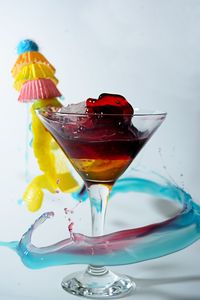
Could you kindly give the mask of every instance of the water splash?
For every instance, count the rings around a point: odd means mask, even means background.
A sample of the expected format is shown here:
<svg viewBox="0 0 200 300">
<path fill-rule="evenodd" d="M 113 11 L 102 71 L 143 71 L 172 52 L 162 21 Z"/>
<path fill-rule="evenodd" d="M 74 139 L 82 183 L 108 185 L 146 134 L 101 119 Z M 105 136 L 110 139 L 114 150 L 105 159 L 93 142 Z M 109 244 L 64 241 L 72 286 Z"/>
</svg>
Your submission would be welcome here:
<svg viewBox="0 0 200 300">
<path fill-rule="evenodd" d="M 137 177 L 138 178 L 123 178 L 118 180 L 113 189 L 112 195 L 121 192 L 125 193 L 130 191 L 144 193 L 181 204 L 181 211 L 171 218 L 165 221 L 138 228 L 121 231 L 99 237 L 90 237 L 77 233 L 73 233 L 70 237 L 55 244 L 45 247 L 37 247 L 33 245 L 31 241 L 33 232 L 44 222 L 48 219 L 54 216 L 53 212 L 46 213 L 39 217 L 26 233 L 23 236 L 21 240 L 8 243 L 0 243 L 1 246 L 8 247 L 16 252 L 20 257 L 23 263 L 29 268 L 36 269 L 54 266 L 72 264 L 116 265 L 131 264 L 167 255 L 180 250 L 192 244 L 200 238 L 200 206 L 193 201 L 191 196 L 182 189 L 168 182 L 160 183 L 155 181 Z M 83 189 L 81 195 L 84 194 Z"/>
</svg>

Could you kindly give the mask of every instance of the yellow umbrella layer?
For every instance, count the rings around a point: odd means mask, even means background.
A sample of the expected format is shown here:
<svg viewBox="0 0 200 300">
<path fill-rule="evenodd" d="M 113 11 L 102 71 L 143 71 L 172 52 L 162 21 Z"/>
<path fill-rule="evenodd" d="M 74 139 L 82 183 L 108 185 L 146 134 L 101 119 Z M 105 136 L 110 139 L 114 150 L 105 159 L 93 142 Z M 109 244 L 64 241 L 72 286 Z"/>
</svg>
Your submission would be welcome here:
<svg viewBox="0 0 200 300">
<path fill-rule="evenodd" d="M 59 101 L 55 98 L 51 99 L 45 100 L 38 100 L 33 104 L 31 110 L 32 118 L 33 148 L 34 154 L 37 159 L 39 167 L 43 174 L 34 178 L 29 184 L 26 189 L 23 196 L 23 200 L 27 203 L 27 206 L 30 211 L 34 211 L 38 210 L 41 206 L 44 195 L 43 192 L 43 188 L 53 193 L 55 193 L 59 190 L 63 192 L 68 192 L 70 193 L 77 190 L 79 188 L 78 184 L 71 174 L 67 166 L 68 161 L 65 155 L 62 150 L 50 134 L 46 129 L 38 118 L 35 112 L 35 109 L 48 105 L 60 107 L 61 105 Z"/>
<path fill-rule="evenodd" d="M 49 66 L 53 73 L 55 73 L 55 68 L 50 63 L 40 52 L 34 51 L 28 51 L 19 55 L 18 60 L 17 58 L 16 62 L 11 71 L 13 77 L 16 77 L 22 66 L 27 65 L 33 63 L 40 63 L 45 64 Z"/>
<path fill-rule="evenodd" d="M 58 83 L 58 79 L 54 76 L 54 74 L 49 66 L 44 64 L 38 63 L 31 63 L 33 64 L 26 65 L 21 68 L 20 71 L 15 78 L 14 84 L 14 88 L 18 91 L 20 91 L 22 87 L 22 86 L 26 81 L 33 80 L 41 78 L 46 78 L 50 79 L 56 84 Z"/>
</svg>

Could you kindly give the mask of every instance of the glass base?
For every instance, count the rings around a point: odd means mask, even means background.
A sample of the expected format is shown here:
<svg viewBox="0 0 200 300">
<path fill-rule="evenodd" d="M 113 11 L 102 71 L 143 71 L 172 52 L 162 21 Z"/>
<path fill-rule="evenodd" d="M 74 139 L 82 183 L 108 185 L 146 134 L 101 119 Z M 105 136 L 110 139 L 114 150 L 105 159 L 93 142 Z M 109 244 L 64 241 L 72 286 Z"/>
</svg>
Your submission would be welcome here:
<svg viewBox="0 0 200 300">
<path fill-rule="evenodd" d="M 105 299 L 118 298 L 122 297 L 133 291 L 136 287 L 135 283 L 126 275 L 116 274 L 110 271 L 105 267 L 88 266 L 86 271 L 74 273 L 67 276 L 63 279 L 62 284 L 63 289 L 70 293 L 74 295 L 81 296 L 89 298 L 100 299 L 107 298 Z"/>
</svg>

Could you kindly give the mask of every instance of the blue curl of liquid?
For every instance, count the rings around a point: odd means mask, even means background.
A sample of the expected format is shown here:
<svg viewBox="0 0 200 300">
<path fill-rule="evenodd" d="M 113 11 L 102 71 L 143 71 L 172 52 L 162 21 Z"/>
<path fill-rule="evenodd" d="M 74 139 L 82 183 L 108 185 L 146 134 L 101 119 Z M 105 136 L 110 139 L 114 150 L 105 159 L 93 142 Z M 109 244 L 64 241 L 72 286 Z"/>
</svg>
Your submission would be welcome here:
<svg viewBox="0 0 200 300">
<path fill-rule="evenodd" d="M 54 215 L 52 212 L 43 214 L 31 227 L 23 236 L 19 242 L 1 243 L 0 245 L 8 247 L 16 252 L 27 267 L 34 269 L 60 265 L 75 264 L 112 265 L 134 264 L 138 262 L 156 258 L 178 251 L 192 244 L 200 238 L 200 206 L 194 202 L 189 194 L 177 186 L 170 184 L 161 184 L 157 182 L 143 178 L 130 178 L 119 179 L 113 188 L 112 195 L 121 192 L 127 192 L 131 191 L 145 193 L 164 199 L 167 199 L 181 204 L 181 211 L 171 218 L 165 221 L 138 228 L 121 231 L 99 237 L 89 237 L 75 232 L 71 237 L 50 246 L 40 248 L 35 246 L 31 242 L 31 238 L 34 230 L 46 220 Z"/>
</svg>

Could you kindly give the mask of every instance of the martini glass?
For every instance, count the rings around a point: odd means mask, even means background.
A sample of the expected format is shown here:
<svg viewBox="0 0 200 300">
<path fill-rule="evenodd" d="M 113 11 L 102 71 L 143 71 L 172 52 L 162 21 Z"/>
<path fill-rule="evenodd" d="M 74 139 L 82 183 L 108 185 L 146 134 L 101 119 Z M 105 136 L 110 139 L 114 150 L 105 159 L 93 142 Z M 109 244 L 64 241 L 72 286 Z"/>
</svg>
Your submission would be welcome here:
<svg viewBox="0 0 200 300">
<path fill-rule="evenodd" d="M 37 110 L 38 116 L 43 124 L 58 143 L 76 170 L 82 178 L 88 191 L 90 200 L 92 223 L 92 236 L 99 237 L 104 234 L 104 224 L 109 195 L 113 185 L 117 179 L 121 176 L 166 117 L 165 113 L 135 109 L 134 115 L 110 114 L 75 114 L 66 112 L 54 107 L 48 107 Z M 128 276 L 114 273 L 101 264 L 101 255 L 99 255 L 99 263 L 96 265 L 89 265 L 86 270 L 68 275 L 62 280 L 62 287 L 72 294 L 96 299 L 101 298 L 116 298 L 124 296 L 135 289 L 135 284 Z"/>
</svg>

